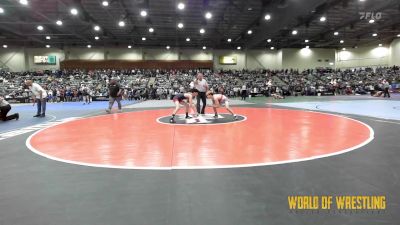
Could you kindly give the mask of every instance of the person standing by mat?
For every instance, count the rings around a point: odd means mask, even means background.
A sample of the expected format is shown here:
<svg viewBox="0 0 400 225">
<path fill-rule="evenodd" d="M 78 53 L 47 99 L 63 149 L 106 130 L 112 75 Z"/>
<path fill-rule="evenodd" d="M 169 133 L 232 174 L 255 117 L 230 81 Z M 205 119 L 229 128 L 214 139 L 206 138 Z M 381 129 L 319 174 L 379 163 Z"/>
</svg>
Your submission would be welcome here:
<svg viewBox="0 0 400 225">
<path fill-rule="evenodd" d="M 206 97 L 206 92 L 207 92 L 209 87 L 207 82 L 204 78 L 202 73 L 198 72 L 197 75 L 196 79 L 191 83 L 191 87 L 198 90 L 197 101 L 197 112 L 200 114 L 205 114 L 205 110 L 207 98 Z M 200 98 L 202 102 L 202 107 L 200 110 Z"/>
<path fill-rule="evenodd" d="M 19 118 L 19 114 L 17 113 L 13 114 L 9 116 L 7 116 L 7 114 L 11 109 L 11 105 L 5 100 L 3 96 L 0 96 L 0 119 L 3 121 L 13 120 L 14 119 L 18 120 Z"/>
<path fill-rule="evenodd" d="M 241 99 L 245 101 L 247 96 L 247 88 L 246 84 L 243 84 L 242 88 L 241 89 Z"/>
<path fill-rule="evenodd" d="M 122 107 L 121 103 L 123 90 L 117 82 L 117 81 L 113 79 L 113 80 L 110 81 L 109 86 L 109 106 L 106 110 L 107 113 L 110 113 L 112 108 L 115 101 L 117 101 L 118 107 L 118 112 L 122 112 Z"/>
<path fill-rule="evenodd" d="M 387 95 L 388 98 L 390 98 L 390 94 L 389 92 L 390 86 L 389 82 L 385 79 L 385 81 L 384 79 L 382 83 L 383 85 L 384 93 L 384 97 L 385 99 Z"/>
<path fill-rule="evenodd" d="M 180 93 L 176 95 L 173 97 L 173 101 L 175 105 L 175 108 L 170 119 L 170 123 L 175 123 L 175 116 L 176 114 L 179 110 L 181 105 L 183 105 L 185 107 L 186 119 L 190 119 L 191 118 L 189 115 L 189 108 L 192 108 L 194 113 L 196 110 L 193 103 L 193 98 L 197 96 L 199 92 L 197 89 L 191 89 L 190 92 L 186 93 Z"/>
<path fill-rule="evenodd" d="M 91 102 L 90 90 L 89 87 L 88 88 L 85 84 L 82 88 L 82 92 L 83 100 L 84 101 L 83 105 L 88 104 L 92 103 Z"/>
<path fill-rule="evenodd" d="M 31 80 L 27 80 L 25 83 L 25 85 L 29 88 L 32 93 L 33 106 L 34 106 L 36 102 L 37 106 L 37 113 L 32 117 L 45 117 L 46 107 L 47 97 L 47 93 L 39 84 L 35 83 Z"/>
</svg>

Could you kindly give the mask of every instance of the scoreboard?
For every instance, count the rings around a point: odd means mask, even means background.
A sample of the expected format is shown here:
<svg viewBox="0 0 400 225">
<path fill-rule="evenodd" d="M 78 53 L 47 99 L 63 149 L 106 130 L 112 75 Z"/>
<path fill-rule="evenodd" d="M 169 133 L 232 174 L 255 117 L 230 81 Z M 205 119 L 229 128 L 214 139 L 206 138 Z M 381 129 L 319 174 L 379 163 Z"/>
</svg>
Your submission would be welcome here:
<svg viewBox="0 0 400 225">
<path fill-rule="evenodd" d="M 34 63 L 37 64 L 52 65 L 56 65 L 56 56 L 48 55 L 50 56 L 34 56 Z"/>
<path fill-rule="evenodd" d="M 235 56 L 220 56 L 219 59 L 219 64 L 224 65 L 236 65 L 237 63 L 237 57 Z"/>
</svg>

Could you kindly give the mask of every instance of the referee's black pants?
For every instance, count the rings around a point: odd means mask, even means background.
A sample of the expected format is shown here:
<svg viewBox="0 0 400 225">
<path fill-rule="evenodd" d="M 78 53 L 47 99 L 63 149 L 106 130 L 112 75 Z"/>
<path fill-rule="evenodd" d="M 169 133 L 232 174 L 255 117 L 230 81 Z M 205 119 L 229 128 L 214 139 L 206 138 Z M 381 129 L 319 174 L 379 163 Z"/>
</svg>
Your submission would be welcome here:
<svg viewBox="0 0 400 225">
<path fill-rule="evenodd" d="M 205 114 L 206 101 L 207 97 L 206 99 L 206 93 L 204 92 L 199 92 L 197 96 L 197 112 L 200 114 Z M 200 98 L 202 102 L 202 107 L 200 111 Z"/>
<path fill-rule="evenodd" d="M 2 121 L 6 121 L 10 120 L 15 119 L 17 118 L 17 114 L 12 114 L 14 115 L 7 116 L 7 113 L 11 110 L 11 106 L 9 105 L 4 106 L 0 107 L 0 118 Z"/>
<path fill-rule="evenodd" d="M 384 88 L 384 99 L 387 95 L 388 98 L 390 98 L 389 88 Z"/>
<path fill-rule="evenodd" d="M 242 90 L 241 93 L 241 98 L 242 100 L 246 100 L 247 95 L 247 91 L 246 90 Z"/>
</svg>

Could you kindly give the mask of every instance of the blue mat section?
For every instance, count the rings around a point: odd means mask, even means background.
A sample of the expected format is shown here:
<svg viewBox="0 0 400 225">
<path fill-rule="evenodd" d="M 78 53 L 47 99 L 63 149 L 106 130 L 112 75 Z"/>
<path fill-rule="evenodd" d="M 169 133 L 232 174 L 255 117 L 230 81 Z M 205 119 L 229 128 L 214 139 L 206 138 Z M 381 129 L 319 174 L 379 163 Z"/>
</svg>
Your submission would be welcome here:
<svg viewBox="0 0 400 225">
<path fill-rule="evenodd" d="M 73 117 L 80 117 L 96 113 L 105 112 L 104 110 L 108 107 L 108 101 L 97 101 L 85 106 L 82 102 L 51 103 L 47 103 L 46 117 L 42 118 L 35 118 L 32 116 L 36 114 L 36 105 L 32 107 L 32 104 L 17 105 L 13 105 L 12 109 L 8 114 L 16 113 L 20 113 L 20 119 L 17 121 L 14 120 L 5 122 L 0 121 L 0 133 L 18 129 L 29 126 L 35 125 L 46 122 L 51 121 Z M 134 101 L 122 101 L 122 106 L 127 105 L 134 104 Z M 116 102 L 113 107 L 117 107 Z"/>
<path fill-rule="evenodd" d="M 352 101 L 340 101 L 318 102 L 306 102 L 284 103 L 269 103 L 272 105 L 288 107 L 304 109 L 324 111 L 364 116 L 380 118 L 383 119 L 400 120 L 400 101 L 386 100 L 356 100 Z"/>
</svg>

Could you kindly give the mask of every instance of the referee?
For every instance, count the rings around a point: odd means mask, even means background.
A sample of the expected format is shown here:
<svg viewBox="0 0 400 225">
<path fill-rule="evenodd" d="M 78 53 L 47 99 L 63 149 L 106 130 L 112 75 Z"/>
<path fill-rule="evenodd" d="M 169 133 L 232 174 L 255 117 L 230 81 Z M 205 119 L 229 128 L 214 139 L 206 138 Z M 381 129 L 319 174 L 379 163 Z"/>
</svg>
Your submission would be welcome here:
<svg viewBox="0 0 400 225">
<path fill-rule="evenodd" d="M 206 101 L 207 101 L 206 93 L 208 90 L 208 85 L 207 81 L 203 78 L 203 74 L 199 72 L 197 75 L 197 78 L 193 81 L 191 85 L 193 88 L 198 90 L 199 92 L 197 96 L 197 110 L 198 114 L 205 114 Z M 202 102 L 202 107 L 200 110 L 200 98 Z"/>
<path fill-rule="evenodd" d="M 14 115 L 7 116 L 8 113 L 11 109 L 11 107 L 9 103 L 1 96 L 0 97 L 0 119 L 3 121 L 13 120 L 14 119 L 18 120 L 19 119 L 19 115 L 18 113 L 12 114 Z"/>
</svg>

